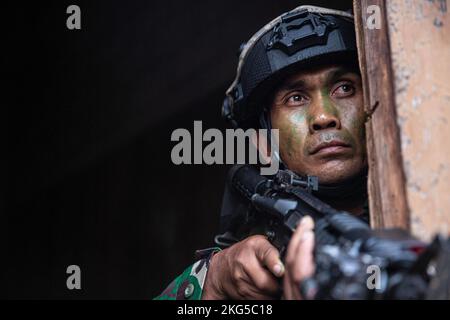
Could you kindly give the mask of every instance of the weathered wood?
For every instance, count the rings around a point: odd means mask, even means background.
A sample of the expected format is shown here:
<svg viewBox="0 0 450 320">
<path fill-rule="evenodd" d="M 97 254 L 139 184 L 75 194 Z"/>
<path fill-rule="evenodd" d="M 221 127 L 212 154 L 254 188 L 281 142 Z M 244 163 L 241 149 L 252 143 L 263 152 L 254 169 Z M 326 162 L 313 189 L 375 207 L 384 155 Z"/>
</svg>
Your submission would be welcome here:
<svg viewBox="0 0 450 320">
<path fill-rule="evenodd" d="M 436 231 L 448 235 L 450 228 L 450 143 L 446 140 L 450 139 L 450 21 L 446 0 L 411 1 L 405 0 L 355 0 L 354 4 L 358 43 L 365 96 L 366 112 L 371 113 L 374 106 L 378 105 L 366 125 L 369 166 L 369 187 L 371 218 L 372 224 L 376 227 L 388 227 L 392 226 L 409 227 L 414 235 L 427 241 Z M 381 10 L 381 29 L 369 30 L 366 25 L 368 5 L 377 5 Z"/>
<path fill-rule="evenodd" d="M 354 0 L 354 9 L 361 70 L 365 93 L 364 102 L 368 117 L 366 128 L 369 169 L 369 201 L 371 216 L 371 222 L 374 227 L 398 227 L 409 228 L 409 218 L 405 189 L 405 178 L 402 165 L 399 131 L 396 121 L 396 114 L 393 84 L 393 76 L 391 68 L 391 55 L 389 45 L 388 30 L 386 18 L 385 1 L 381 0 Z M 381 10 L 381 29 L 368 29 L 366 23 L 368 15 L 367 10 L 368 5 L 377 5 Z"/>
<path fill-rule="evenodd" d="M 410 213 L 411 229 L 412 233 L 424 239 L 428 239 L 437 231 L 448 235 L 450 228 L 450 32 L 450 20 L 446 0 L 410 1 L 386 1 L 386 9 L 394 79 L 395 101 L 401 144 L 402 160 L 406 178 L 406 192 Z"/>
</svg>

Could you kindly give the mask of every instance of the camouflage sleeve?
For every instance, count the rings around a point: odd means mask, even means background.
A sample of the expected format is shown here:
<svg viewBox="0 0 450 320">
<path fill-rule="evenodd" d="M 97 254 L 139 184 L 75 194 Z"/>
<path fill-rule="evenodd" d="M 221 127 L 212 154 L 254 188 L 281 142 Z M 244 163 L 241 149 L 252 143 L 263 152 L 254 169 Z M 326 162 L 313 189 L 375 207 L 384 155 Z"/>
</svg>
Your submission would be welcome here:
<svg viewBox="0 0 450 320">
<path fill-rule="evenodd" d="M 213 254 L 221 250 L 219 247 L 196 251 L 196 256 L 200 259 L 188 268 L 174 280 L 170 283 L 166 289 L 158 296 L 153 300 L 200 300 L 202 296 L 203 288 L 209 266 L 209 262 Z"/>
</svg>

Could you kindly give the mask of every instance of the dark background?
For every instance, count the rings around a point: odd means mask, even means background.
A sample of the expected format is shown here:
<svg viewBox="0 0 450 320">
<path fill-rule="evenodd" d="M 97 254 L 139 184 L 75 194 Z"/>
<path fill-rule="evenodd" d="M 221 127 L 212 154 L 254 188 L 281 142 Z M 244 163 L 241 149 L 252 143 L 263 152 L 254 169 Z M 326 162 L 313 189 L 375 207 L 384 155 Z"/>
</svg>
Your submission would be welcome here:
<svg viewBox="0 0 450 320">
<path fill-rule="evenodd" d="M 218 224 L 226 165 L 172 165 L 170 152 L 175 143 L 170 141 L 171 132 L 178 127 L 193 132 L 193 120 L 203 120 L 204 131 L 207 127 L 226 128 L 219 115 L 224 92 L 234 78 L 238 46 L 266 23 L 283 12 L 305 3 L 344 9 L 351 8 L 351 1 L 202 1 L 167 1 L 45 1 L 8 10 L 3 15 L 13 18 L 7 33 L 6 77 L 12 88 L 6 87 L 11 98 L 7 103 L 7 143 L 6 195 L 2 218 L 2 273 L 2 295 L 11 298 L 149 299 L 161 292 L 170 281 L 194 260 L 194 250 L 212 246 Z M 80 265 L 82 274 L 82 290 L 67 290 L 66 285 L 66 267 L 72 264 Z M 81 30 L 68 30 L 66 9 L 71 3 L 81 6 Z"/>
</svg>

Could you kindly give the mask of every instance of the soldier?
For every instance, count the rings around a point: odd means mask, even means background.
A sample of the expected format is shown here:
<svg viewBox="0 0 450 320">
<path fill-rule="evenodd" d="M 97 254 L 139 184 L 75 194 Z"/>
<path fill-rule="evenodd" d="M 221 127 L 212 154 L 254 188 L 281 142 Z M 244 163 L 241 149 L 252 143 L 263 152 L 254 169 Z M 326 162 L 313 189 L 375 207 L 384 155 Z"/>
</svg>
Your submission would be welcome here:
<svg viewBox="0 0 450 320">
<path fill-rule="evenodd" d="M 279 158 L 281 165 L 300 175 L 313 175 L 318 177 L 323 191 L 320 198 L 338 210 L 345 210 L 367 220 L 366 200 L 367 163 L 364 127 L 366 116 L 363 106 L 362 84 L 359 71 L 353 17 L 350 13 L 312 6 L 300 6 L 274 19 L 254 35 L 242 48 L 236 78 L 227 92 L 223 107 L 223 115 L 239 128 L 252 128 L 279 129 Z M 313 274 L 314 223 L 311 218 L 305 217 L 297 228 L 290 241 L 284 263 L 280 259 L 278 250 L 262 235 L 251 236 L 223 250 L 216 248 L 198 251 L 199 260 L 171 283 L 157 299 L 274 299 L 280 297 L 280 277 L 283 285 L 282 295 L 284 299 L 301 299 L 300 284 Z"/>
</svg>

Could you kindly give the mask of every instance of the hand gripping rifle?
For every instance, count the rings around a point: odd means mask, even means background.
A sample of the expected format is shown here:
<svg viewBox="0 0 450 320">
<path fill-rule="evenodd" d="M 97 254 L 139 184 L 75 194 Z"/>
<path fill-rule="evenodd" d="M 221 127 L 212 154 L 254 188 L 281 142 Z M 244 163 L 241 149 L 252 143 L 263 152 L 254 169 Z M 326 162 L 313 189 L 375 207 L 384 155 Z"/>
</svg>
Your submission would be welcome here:
<svg viewBox="0 0 450 320">
<path fill-rule="evenodd" d="M 257 168 L 249 165 L 239 165 L 232 168 L 228 176 L 221 216 L 221 234 L 215 237 L 215 242 L 224 248 L 253 234 L 264 234 L 278 250 L 283 259 L 292 234 L 300 219 L 308 214 L 315 220 L 315 275 L 300 285 L 300 289 L 305 298 L 323 299 L 418 299 L 431 298 L 448 299 L 450 295 L 450 242 L 438 236 L 428 245 L 409 236 L 406 232 L 396 229 L 373 231 L 366 222 L 345 211 L 338 211 L 314 196 L 313 192 L 318 190 L 318 181 L 316 177 L 301 178 L 288 170 L 281 170 L 274 176 L 268 177 L 260 175 Z"/>
</svg>

